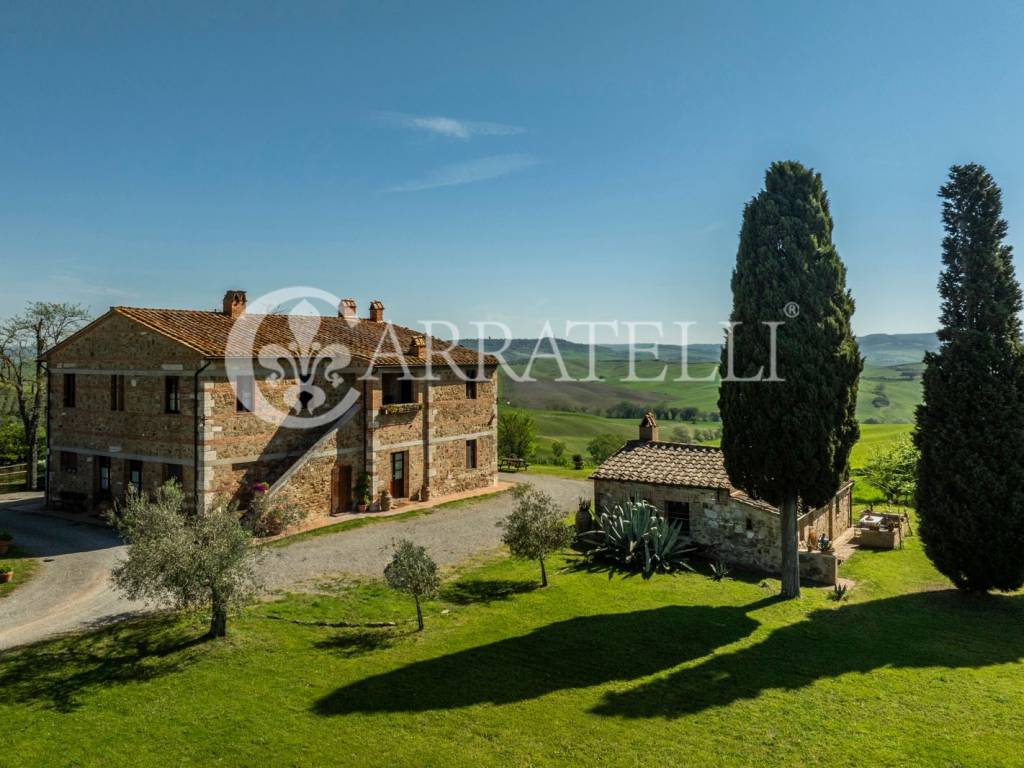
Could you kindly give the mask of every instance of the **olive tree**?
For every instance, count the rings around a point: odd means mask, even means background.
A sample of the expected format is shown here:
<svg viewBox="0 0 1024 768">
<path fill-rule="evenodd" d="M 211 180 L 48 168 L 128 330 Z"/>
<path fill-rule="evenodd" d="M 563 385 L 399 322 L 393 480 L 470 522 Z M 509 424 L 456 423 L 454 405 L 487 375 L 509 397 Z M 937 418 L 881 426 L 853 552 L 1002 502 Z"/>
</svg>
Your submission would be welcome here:
<svg viewBox="0 0 1024 768">
<path fill-rule="evenodd" d="M 172 481 L 160 487 L 152 498 L 129 489 L 125 500 L 111 518 L 128 546 L 127 558 L 114 567 L 112 576 L 115 584 L 131 599 L 142 599 L 187 610 L 208 610 L 211 616 L 209 638 L 226 637 L 228 610 L 239 606 L 256 594 L 260 586 L 257 569 L 257 551 L 252 547 L 252 535 L 241 523 L 234 505 L 218 504 L 208 511 L 197 514 L 185 509 L 185 498 L 179 486 Z"/>
<path fill-rule="evenodd" d="M 548 586 L 545 564 L 547 556 L 568 546 L 572 540 L 572 530 L 565 522 L 552 497 L 547 493 L 526 485 L 520 485 L 515 488 L 516 506 L 511 514 L 498 524 L 504 529 L 503 541 L 508 547 L 513 557 L 529 560 L 539 560 L 542 586 Z"/>
<path fill-rule="evenodd" d="M 415 544 L 406 538 L 396 543 L 392 558 L 384 570 L 385 581 L 390 588 L 413 597 L 416 608 L 418 630 L 422 631 L 424 627 L 421 599 L 428 599 L 434 596 L 440 587 L 440 580 L 437 565 L 427 553 L 424 547 Z"/>
<path fill-rule="evenodd" d="M 920 455 L 909 435 L 902 435 L 884 448 L 877 448 L 872 451 L 867 461 L 860 471 L 861 476 L 870 484 L 883 493 L 887 504 L 907 504 L 914 496 L 916 490 L 917 466 Z"/>
</svg>

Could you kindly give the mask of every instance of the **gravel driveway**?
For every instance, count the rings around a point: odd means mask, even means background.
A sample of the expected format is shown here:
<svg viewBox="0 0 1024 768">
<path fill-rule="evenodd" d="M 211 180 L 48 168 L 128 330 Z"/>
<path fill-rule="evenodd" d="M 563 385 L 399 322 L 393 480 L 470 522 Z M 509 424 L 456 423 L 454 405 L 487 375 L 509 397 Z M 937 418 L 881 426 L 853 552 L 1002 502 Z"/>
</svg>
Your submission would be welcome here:
<svg viewBox="0 0 1024 768">
<path fill-rule="evenodd" d="M 112 588 L 109 577 L 113 564 L 124 555 L 124 548 L 111 530 L 40 513 L 41 494 L 8 495 L 0 504 L 0 529 L 10 530 L 18 543 L 44 560 L 33 579 L 0 601 L 0 650 L 40 640 L 53 635 L 95 627 L 145 610 L 145 605 L 126 600 Z M 268 550 L 265 566 L 270 590 L 304 589 L 323 579 L 346 574 L 379 577 L 390 556 L 391 542 L 406 537 L 425 547 L 438 564 L 451 565 L 500 546 L 501 531 L 495 524 L 512 510 L 512 494 L 503 494 L 413 518 L 372 524 L 353 530 L 311 538 Z M 503 480 L 527 482 L 551 494 L 567 514 L 575 509 L 577 497 L 592 495 L 591 482 L 522 474 L 500 475 Z"/>
<path fill-rule="evenodd" d="M 43 562 L 33 578 L 0 601 L 0 650 L 66 631 L 94 626 L 143 609 L 143 605 L 125 600 L 112 588 L 109 578 L 110 570 L 119 557 L 123 556 L 124 548 L 111 530 L 91 524 L 72 521 L 36 512 L 42 503 L 42 493 L 9 494 L 0 505 L 0 528 L 11 531 L 17 544 L 41 558 Z"/>
<path fill-rule="evenodd" d="M 343 573 L 381 577 L 384 566 L 390 558 L 392 541 L 405 537 L 424 547 L 439 565 L 456 564 L 474 555 L 500 546 L 501 531 L 496 524 L 511 512 L 514 500 L 510 492 L 410 519 L 370 525 L 343 533 L 302 540 L 284 547 L 271 550 L 265 565 L 271 575 L 268 587 L 282 589 L 298 588 L 320 577 Z M 579 496 L 592 496 L 593 485 L 589 482 L 536 475 L 502 473 L 501 480 L 527 482 L 552 495 L 567 514 L 575 510 Z"/>
</svg>

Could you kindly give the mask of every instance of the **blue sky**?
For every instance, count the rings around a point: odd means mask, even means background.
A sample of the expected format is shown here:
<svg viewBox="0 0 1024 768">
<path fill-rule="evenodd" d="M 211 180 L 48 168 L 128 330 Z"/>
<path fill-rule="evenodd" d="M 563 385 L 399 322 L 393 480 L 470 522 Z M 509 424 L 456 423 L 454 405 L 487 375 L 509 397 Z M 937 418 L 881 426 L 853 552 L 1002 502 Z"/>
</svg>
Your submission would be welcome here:
<svg viewBox="0 0 1024 768">
<path fill-rule="evenodd" d="M 99 312 L 113 304 L 213 308 L 227 287 L 258 293 L 305 283 L 360 301 L 382 298 L 391 319 L 409 324 L 428 318 L 502 321 L 520 335 L 536 335 L 544 320 L 625 320 L 698 321 L 694 340 L 716 340 L 730 304 L 729 286 L 743 204 L 758 190 L 770 161 L 794 158 L 820 171 L 831 196 L 837 241 L 857 303 L 857 332 L 918 332 L 936 327 L 940 229 L 937 189 L 951 163 L 981 161 L 1001 183 L 1012 244 L 1024 227 L 1022 6 L 1008 3 L 471 3 L 79 4 L 7 1 L 0 11 L 0 316 L 15 312 L 27 299 L 80 300 Z"/>
</svg>

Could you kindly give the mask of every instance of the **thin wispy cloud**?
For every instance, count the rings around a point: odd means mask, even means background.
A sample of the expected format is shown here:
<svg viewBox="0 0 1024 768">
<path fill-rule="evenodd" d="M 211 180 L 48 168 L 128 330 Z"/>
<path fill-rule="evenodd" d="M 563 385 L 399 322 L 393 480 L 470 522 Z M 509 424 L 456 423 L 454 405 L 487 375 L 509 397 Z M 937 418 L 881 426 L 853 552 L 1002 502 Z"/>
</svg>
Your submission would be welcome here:
<svg viewBox="0 0 1024 768">
<path fill-rule="evenodd" d="M 68 273 L 56 273 L 48 275 L 48 281 L 51 285 L 56 286 L 62 291 L 89 297 L 134 298 L 138 296 L 136 293 L 109 286 L 94 284 L 74 274 Z"/>
<path fill-rule="evenodd" d="M 437 135 L 464 140 L 477 136 L 507 136 L 525 133 L 526 129 L 519 126 L 490 122 L 470 121 L 444 116 L 420 116 L 397 113 L 382 113 L 378 116 L 383 119 L 410 129 L 419 130 Z"/>
<path fill-rule="evenodd" d="M 537 159 L 527 154 L 507 154 L 486 157 L 467 162 L 451 164 L 439 167 L 420 179 L 416 179 L 391 187 L 388 192 L 408 192 L 467 184 L 497 178 L 536 165 Z"/>
</svg>

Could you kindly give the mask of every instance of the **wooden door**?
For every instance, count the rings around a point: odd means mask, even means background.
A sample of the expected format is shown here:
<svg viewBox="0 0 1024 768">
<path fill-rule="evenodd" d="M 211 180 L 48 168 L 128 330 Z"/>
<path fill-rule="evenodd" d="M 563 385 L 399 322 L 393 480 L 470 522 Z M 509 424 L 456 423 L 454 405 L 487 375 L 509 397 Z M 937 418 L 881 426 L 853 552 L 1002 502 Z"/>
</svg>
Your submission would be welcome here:
<svg viewBox="0 0 1024 768">
<path fill-rule="evenodd" d="M 404 498 L 407 494 L 405 490 L 406 470 L 406 452 L 396 452 L 391 455 L 391 486 L 390 493 L 393 498 Z"/>
<path fill-rule="evenodd" d="M 350 510 L 352 502 L 352 467 L 345 465 L 335 465 L 332 470 L 331 493 L 331 514 L 337 514 Z"/>
</svg>

